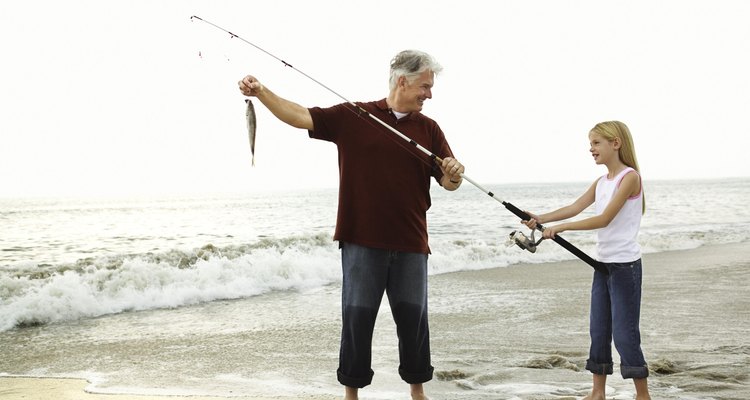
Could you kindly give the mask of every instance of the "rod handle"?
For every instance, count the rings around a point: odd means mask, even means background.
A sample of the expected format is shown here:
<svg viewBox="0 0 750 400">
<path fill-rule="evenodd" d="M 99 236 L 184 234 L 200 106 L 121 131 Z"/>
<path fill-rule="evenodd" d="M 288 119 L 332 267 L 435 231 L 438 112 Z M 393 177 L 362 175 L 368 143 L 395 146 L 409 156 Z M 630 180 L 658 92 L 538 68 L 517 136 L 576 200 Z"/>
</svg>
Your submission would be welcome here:
<svg viewBox="0 0 750 400">
<path fill-rule="evenodd" d="M 563 238 L 559 235 L 555 235 L 553 239 L 554 241 L 591 266 L 596 270 L 608 276 L 608 270 L 602 263 L 594 259 Z M 505 207 L 514 214 L 523 220 L 529 220 L 531 219 L 530 215 L 508 202 L 501 202 Z M 543 232 L 544 227 L 539 223 L 536 228 Z"/>
</svg>

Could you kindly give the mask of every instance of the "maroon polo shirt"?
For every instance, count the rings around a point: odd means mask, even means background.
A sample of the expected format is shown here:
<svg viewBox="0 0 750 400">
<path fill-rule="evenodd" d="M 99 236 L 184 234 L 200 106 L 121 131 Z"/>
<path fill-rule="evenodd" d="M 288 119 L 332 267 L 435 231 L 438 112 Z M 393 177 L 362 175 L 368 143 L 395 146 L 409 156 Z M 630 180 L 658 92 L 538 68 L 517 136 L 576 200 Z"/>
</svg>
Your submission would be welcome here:
<svg viewBox="0 0 750 400">
<path fill-rule="evenodd" d="M 309 108 L 315 128 L 309 132 L 310 137 L 332 142 L 337 145 L 340 177 L 338 212 L 334 240 L 383 249 L 429 254 L 426 213 L 431 204 L 429 191 L 431 176 L 439 182 L 442 172 L 430 158 L 412 145 L 364 114 L 358 114 L 351 104 L 346 103 L 327 108 Z M 412 113 L 399 120 L 389 111 L 385 99 L 379 101 L 357 104 L 376 117 L 392 126 L 439 157 L 454 157 L 441 129 L 436 122 L 420 113 Z"/>
</svg>

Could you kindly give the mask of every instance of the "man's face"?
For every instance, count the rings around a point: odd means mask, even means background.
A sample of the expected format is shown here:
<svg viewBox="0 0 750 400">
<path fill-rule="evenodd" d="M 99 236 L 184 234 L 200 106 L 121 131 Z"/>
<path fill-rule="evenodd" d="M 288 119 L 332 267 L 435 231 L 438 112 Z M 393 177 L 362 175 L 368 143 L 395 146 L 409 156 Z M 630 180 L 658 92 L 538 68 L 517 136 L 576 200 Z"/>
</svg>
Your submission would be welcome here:
<svg viewBox="0 0 750 400">
<path fill-rule="evenodd" d="M 419 75 L 416 79 L 410 82 L 404 77 L 401 78 L 399 89 L 401 92 L 400 98 L 404 101 L 402 103 L 406 109 L 404 110 L 398 110 L 404 112 L 418 112 L 422 110 L 425 100 L 432 98 L 431 90 L 434 83 L 434 73 L 430 70 L 426 70 Z"/>
</svg>

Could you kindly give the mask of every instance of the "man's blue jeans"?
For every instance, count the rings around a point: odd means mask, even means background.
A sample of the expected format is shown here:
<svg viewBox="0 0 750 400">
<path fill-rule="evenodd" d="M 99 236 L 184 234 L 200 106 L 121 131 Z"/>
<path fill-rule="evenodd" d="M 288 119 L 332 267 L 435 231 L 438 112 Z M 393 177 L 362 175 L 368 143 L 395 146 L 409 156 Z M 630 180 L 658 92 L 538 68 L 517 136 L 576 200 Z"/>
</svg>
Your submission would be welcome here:
<svg viewBox="0 0 750 400">
<path fill-rule="evenodd" d="M 641 348 L 639 322 L 641 298 L 642 264 L 640 259 L 631 263 L 604 263 L 610 275 L 595 271 L 593 280 L 591 294 L 590 325 L 591 346 L 586 368 L 594 374 L 609 375 L 613 373 L 613 365 L 611 345 L 613 339 L 621 360 L 621 373 L 623 378 L 646 378 L 649 373 Z"/>
<path fill-rule="evenodd" d="M 371 349 L 374 326 L 383 295 L 387 294 L 392 314 L 396 324 L 399 343 L 399 374 L 404 381 L 411 384 L 423 383 L 432 379 L 434 369 L 431 365 L 429 335 L 427 297 L 427 254 L 402 252 L 370 248 L 341 242 L 343 276 L 342 293 L 342 327 L 339 366 L 337 373 L 339 383 L 351 387 L 361 388 L 370 384 L 374 373 L 371 367 Z"/>
</svg>

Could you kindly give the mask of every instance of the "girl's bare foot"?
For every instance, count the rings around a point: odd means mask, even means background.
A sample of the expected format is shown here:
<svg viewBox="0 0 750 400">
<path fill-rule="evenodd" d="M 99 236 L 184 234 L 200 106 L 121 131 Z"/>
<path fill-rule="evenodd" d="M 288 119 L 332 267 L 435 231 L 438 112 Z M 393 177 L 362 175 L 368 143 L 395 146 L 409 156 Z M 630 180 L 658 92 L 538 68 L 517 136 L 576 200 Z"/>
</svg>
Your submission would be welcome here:
<svg viewBox="0 0 750 400">
<path fill-rule="evenodd" d="M 642 378 L 638 379 L 633 379 L 636 390 L 636 400 L 651 400 L 651 398 L 648 389 L 647 378 Z"/>
</svg>

